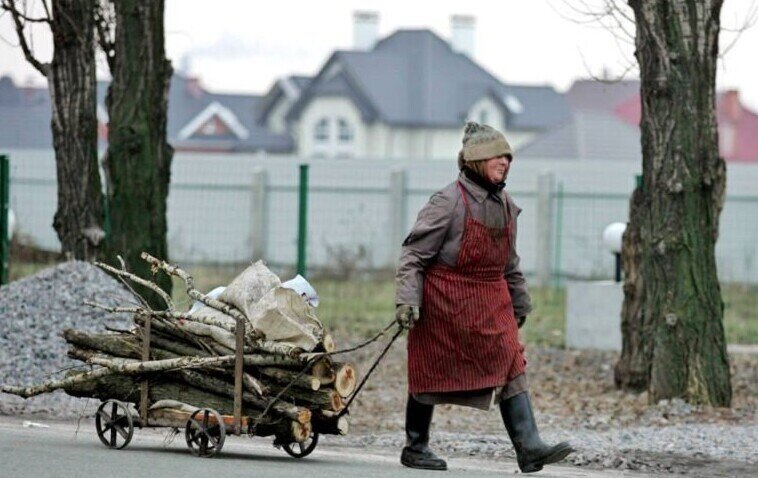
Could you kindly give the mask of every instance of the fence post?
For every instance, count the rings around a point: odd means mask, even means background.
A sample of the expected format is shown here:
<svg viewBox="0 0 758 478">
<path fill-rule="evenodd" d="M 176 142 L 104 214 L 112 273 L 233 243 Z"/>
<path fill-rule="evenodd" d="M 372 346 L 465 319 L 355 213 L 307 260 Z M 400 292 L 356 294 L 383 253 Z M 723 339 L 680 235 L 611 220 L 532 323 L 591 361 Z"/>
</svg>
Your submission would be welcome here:
<svg viewBox="0 0 758 478">
<path fill-rule="evenodd" d="M 253 261 L 264 259 L 266 257 L 267 221 L 267 202 L 266 198 L 267 176 L 266 171 L 261 167 L 256 167 L 252 173 L 251 192 L 251 244 Z"/>
<path fill-rule="evenodd" d="M 399 249 L 406 233 L 406 211 L 407 205 L 406 194 L 407 174 L 405 169 L 401 168 L 397 168 L 390 171 L 389 203 L 390 205 L 390 223 L 391 231 L 390 238 L 391 242 L 389 250 L 388 266 L 392 268 L 396 267 L 399 256 Z"/>
<path fill-rule="evenodd" d="M 560 285 L 562 268 L 561 265 L 562 243 L 563 229 L 563 212 L 564 186 L 562 181 L 558 182 L 555 205 L 555 214 L 556 218 L 555 225 L 555 237 L 553 246 L 555 253 L 555 257 L 553 267 L 553 272 L 554 286 Z"/>
<path fill-rule="evenodd" d="M 10 248 L 8 216 L 9 212 L 9 200 L 10 178 L 9 159 L 7 155 L 0 155 L 0 285 L 8 283 L 9 276 L 8 276 Z"/>
<path fill-rule="evenodd" d="M 551 172 L 541 172 L 537 178 L 537 210 L 536 223 L 537 231 L 536 242 L 537 246 L 536 255 L 536 283 L 541 286 L 548 286 L 551 277 L 553 254 L 552 244 L 553 232 L 553 201 L 555 185 L 555 175 Z"/>
<path fill-rule="evenodd" d="M 297 273 L 304 277 L 306 276 L 307 262 L 306 248 L 307 240 L 307 213 L 308 191 L 308 164 L 301 164 L 300 166 L 298 222 L 297 264 Z"/>
</svg>

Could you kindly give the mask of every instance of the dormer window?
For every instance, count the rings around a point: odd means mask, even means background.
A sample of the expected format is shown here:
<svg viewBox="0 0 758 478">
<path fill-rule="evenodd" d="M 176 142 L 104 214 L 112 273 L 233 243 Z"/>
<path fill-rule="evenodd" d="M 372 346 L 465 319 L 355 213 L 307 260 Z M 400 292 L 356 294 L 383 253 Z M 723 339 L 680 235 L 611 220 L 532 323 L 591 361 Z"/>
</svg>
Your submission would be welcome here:
<svg viewBox="0 0 758 478">
<path fill-rule="evenodd" d="M 352 127 L 347 120 L 343 118 L 339 118 L 337 123 L 338 125 L 338 138 L 341 143 L 348 143 L 353 141 L 354 137 L 354 132 Z"/>
<path fill-rule="evenodd" d="M 316 124 L 314 130 L 314 140 L 319 143 L 324 143 L 328 142 L 329 138 L 329 128 L 330 126 L 328 118 L 321 118 Z"/>
</svg>

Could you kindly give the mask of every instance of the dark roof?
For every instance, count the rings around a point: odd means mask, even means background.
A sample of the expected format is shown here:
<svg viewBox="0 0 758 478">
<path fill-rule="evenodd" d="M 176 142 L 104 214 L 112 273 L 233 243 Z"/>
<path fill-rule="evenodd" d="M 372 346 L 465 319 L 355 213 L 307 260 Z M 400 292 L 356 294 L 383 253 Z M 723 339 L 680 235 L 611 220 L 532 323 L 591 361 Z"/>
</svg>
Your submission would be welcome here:
<svg viewBox="0 0 758 478">
<path fill-rule="evenodd" d="M 618 105 L 639 95 L 640 87 L 640 82 L 637 80 L 629 80 L 609 81 L 590 79 L 576 80 L 565 95 L 567 102 L 573 110 L 590 110 L 611 112 Z"/>
<path fill-rule="evenodd" d="M 169 94 L 167 135 L 171 144 L 178 149 L 199 149 L 245 151 L 291 152 L 294 148 L 292 138 L 286 134 L 273 134 L 255 121 L 263 100 L 262 96 L 211 93 L 203 89 L 196 80 L 175 73 L 172 77 Z M 10 78 L 4 76 L 0 81 L 0 148 L 52 148 L 52 137 L 50 131 L 51 110 L 49 97 L 45 88 L 20 88 L 15 86 Z M 249 133 L 245 139 L 213 138 L 179 138 L 179 132 L 198 115 L 215 102 L 231 111 Z M 108 82 L 98 81 L 97 94 L 99 105 L 104 111 Z"/>
<path fill-rule="evenodd" d="M 376 115 L 369 120 L 377 119 L 392 125 L 430 127 L 457 127 L 462 125 L 471 106 L 483 96 L 492 95 L 501 101 L 504 93 L 509 92 L 517 97 L 523 106 L 523 120 L 514 112 L 506 116 L 508 127 L 545 129 L 567 118 L 568 108 L 561 96 L 549 86 L 526 86 L 508 85 L 503 83 L 464 54 L 454 52 L 448 43 L 429 30 L 400 30 L 378 42 L 371 51 L 337 51 L 332 55 L 288 114 L 288 119 L 296 119 L 310 100 L 316 97 L 342 94 L 360 98 L 354 101 L 363 114 L 373 110 Z"/>
<path fill-rule="evenodd" d="M 599 112 L 586 111 L 574 113 L 569 120 L 562 125 L 540 135 L 516 151 L 517 158 L 604 160 L 606 161 L 619 160 L 641 161 L 641 146 L 639 129 L 624 122 L 612 115 Z"/>
<path fill-rule="evenodd" d="M 292 101 L 296 100 L 302 92 L 308 85 L 313 78 L 305 76 L 290 76 L 278 79 L 265 95 L 262 97 L 262 101 L 258 109 L 256 120 L 260 125 L 265 125 L 267 119 L 269 114 L 282 97 L 293 96 Z"/>
</svg>

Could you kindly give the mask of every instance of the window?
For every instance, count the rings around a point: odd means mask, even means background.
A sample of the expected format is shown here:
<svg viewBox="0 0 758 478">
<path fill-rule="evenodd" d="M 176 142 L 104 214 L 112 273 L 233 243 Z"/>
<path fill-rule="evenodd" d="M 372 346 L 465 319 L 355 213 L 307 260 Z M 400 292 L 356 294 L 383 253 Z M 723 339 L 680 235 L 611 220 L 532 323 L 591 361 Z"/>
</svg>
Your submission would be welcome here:
<svg viewBox="0 0 758 478">
<path fill-rule="evenodd" d="M 479 123 L 482 124 L 488 124 L 489 122 L 489 118 L 488 111 L 486 110 L 482 110 L 479 115 Z"/>
<path fill-rule="evenodd" d="M 329 120 L 326 118 L 321 118 L 316 124 L 314 130 L 314 140 L 319 143 L 326 143 L 329 139 Z"/>
<path fill-rule="evenodd" d="M 338 118 L 338 138 L 340 142 L 344 143 L 348 143 L 353 141 L 354 135 L 353 129 L 346 119 L 342 118 Z"/>
</svg>

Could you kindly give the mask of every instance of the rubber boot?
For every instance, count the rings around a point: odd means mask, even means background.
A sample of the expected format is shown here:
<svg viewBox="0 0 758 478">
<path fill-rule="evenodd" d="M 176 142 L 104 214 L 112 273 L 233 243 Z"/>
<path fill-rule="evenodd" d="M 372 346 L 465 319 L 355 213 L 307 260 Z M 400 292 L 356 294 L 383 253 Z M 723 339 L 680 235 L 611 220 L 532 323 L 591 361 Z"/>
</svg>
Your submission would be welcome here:
<svg viewBox="0 0 758 478">
<path fill-rule="evenodd" d="M 429 432 L 433 414 L 434 406 L 422 404 L 409 395 L 406 411 L 406 445 L 403 449 L 401 455 L 401 463 L 406 466 L 412 468 L 431 470 L 447 470 L 447 465 L 445 461 L 434 454 L 429 448 Z"/>
<path fill-rule="evenodd" d="M 517 455 L 518 466 L 523 473 L 527 473 L 539 471 L 546 465 L 560 461 L 574 451 L 572 447 L 566 441 L 550 447 L 541 440 L 536 424 L 528 392 L 524 392 L 500 402 L 499 406 L 504 423 Z"/>
</svg>

